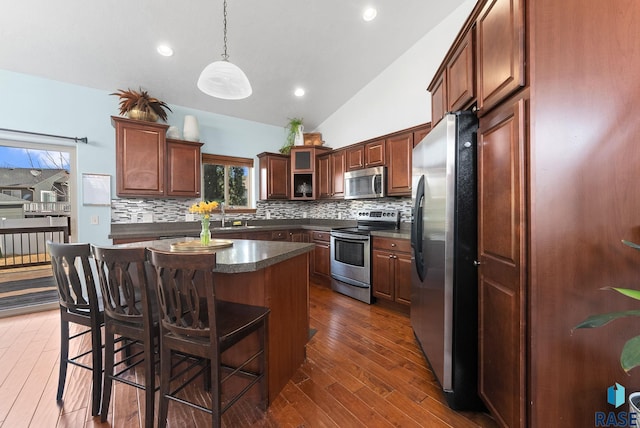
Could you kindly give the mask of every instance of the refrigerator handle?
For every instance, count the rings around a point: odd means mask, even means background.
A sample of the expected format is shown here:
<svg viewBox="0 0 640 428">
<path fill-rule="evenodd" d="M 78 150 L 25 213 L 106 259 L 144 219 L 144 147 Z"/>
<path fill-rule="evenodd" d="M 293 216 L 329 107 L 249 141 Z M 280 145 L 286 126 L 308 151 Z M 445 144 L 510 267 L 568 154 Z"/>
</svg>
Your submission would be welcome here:
<svg viewBox="0 0 640 428">
<path fill-rule="evenodd" d="M 413 220 L 411 228 L 411 245 L 413 249 L 416 269 L 419 278 L 423 282 L 425 274 L 425 264 L 422 245 L 423 241 L 423 212 L 424 190 L 424 183 L 425 177 L 423 174 L 420 178 L 417 186 L 415 200 L 413 210 Z"/>
</svg>

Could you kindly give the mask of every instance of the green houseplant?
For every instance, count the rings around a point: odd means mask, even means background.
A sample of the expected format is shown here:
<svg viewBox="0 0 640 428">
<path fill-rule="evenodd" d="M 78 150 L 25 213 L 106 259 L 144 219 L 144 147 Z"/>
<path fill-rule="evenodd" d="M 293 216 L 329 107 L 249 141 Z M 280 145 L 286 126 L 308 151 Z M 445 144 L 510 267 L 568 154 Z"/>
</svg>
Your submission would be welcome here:
<svg viewBox="0 0 640 428">
<path fill-rule="evenodd" d="M 603 326 L 617 319 L 632 316 L 640 317 L 640 309 L 636 310 L 631 310 L 600 314 L 590 316 L 574 327 L 574 329 L 589 328 L 595 328 Z M 640 335 L 632 338 L 627 341 L 624 346 L 621 353 L 620 360 L 621 367 L 627 372 L 640 365 Z M 610 289 L 636 300 L 640 300 L 640 290 L 612 287 L 604 287 L 603 290 Z M 636 250 L 640 250 L 640 245 L 622 239 L 622 243 Z"/>
<path fill-rule="evenodd" d="M 165 109 L 171 111 L 166 103 L 150 96 L 147 91 L 141 89 L 138 91 L 129 89 L 125 90 L 119 89 L 118 92 L 109 94 L 120 97 L 119 106 L 119 111 L 121 115 L 125 115 L 132 119 L 154 122 L 159 118 L 166 122 L 167 116 Z"/>
<path fill-rule="evenodd" d="M 295 143 L 296 135 L 300 132 L 303 125 L 303 118 L 290 118 L 288 123 L 285 128 L 287 131 L 286 138 L 286 142 L 280 150 L 281 153 L 285 154 L 289 154 L 291 149 Z"/>
</svg>

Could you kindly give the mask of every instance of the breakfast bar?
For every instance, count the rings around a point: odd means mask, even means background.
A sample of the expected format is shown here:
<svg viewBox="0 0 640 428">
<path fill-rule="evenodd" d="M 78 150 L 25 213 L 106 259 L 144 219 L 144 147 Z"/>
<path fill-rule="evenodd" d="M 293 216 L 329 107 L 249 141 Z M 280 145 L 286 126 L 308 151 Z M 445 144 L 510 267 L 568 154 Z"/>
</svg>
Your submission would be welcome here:
<svg viewBox="0 0 640 428">
<path fill-rule="evenodd" d="M 270 401 L 276 397 L 305 359 L 305 349 L 309 333 L 309 252 L 314 249 L 314 244 L 270 241 L 230 240 L 231 246 L 216 249 L 216 266 L 214 273 L 216 297 L 223 300 L 266 307 L 270 308 L 268 335 L 269 339 L 268 372 L 269 393 Z M 193 238 L 176 238 L 117 245 L 119 247 L 145 247 L 169 251 L 179 243 L 193 240 Z"/>
</svg>

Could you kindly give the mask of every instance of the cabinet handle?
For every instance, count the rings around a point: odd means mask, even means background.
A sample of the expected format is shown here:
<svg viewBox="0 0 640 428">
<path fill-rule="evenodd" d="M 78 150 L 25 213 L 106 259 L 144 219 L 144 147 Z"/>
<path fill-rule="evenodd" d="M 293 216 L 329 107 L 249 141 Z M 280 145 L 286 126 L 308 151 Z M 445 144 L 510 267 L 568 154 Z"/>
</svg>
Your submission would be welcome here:
<svg viewBox="0 0 640 428">
<path fill-rule="evenodd" d="M 389 254 L 389 258 L 392 259 L 394 256 L 391 254 Z"/>
<path fill-rule="evenodd" d="M 392 242 L 391 247 L 395 247 L 396 245 L 397 244 L 393 243 Z"/>
<path fill-rule="evenodd" d="M 481 264 L 481 262 L 479 261 L 475 261 L 473 262 L 474 266 L 480 266 Z"/>
</svg>

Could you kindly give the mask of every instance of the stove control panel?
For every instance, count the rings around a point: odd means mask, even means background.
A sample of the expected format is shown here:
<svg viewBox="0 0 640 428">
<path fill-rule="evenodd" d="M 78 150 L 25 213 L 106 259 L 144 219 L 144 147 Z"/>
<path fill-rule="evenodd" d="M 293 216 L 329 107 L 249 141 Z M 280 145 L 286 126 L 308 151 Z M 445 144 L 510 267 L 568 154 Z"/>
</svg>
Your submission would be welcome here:
<svg viewBox="0 0 640 428">
<path fill-rule="evenodd" d="M 400 214 L 398 210 L 362 210 L 357 212 L 357 221 L 376 222 L 374 221 L 393 223 L 399 223 L 400 219 Z"/>
</svg>

